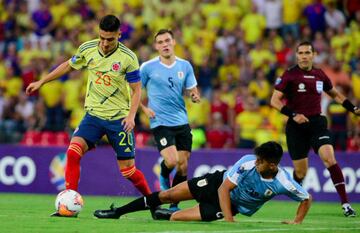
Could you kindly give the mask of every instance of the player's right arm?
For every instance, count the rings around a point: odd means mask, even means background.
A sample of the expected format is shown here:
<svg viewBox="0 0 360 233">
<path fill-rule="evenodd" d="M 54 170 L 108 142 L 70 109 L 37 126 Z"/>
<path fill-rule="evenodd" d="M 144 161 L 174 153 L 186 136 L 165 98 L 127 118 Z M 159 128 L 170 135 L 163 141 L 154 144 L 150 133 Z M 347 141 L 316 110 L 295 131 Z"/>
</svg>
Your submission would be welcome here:
<svg viewBox="0 0 360 233">
<path fill-rule="evenodd" d="M 296 215 L 294 220 L 290 221 L 284 221 L 281 223 L 288 224 L 301 224 L 307 213 L 311 205 L 312 199 L 311 195 L 309 195 L 309 198 L 302 201 L 300 203 L 297 210 Z"/>
<path fill-rule="evenodd" d="M 140 75 L 142 84 L 142 88 L 146 90 L 147 90 L 147 84 L 149 80 L 149 78 L 147 72 L 146 63 L 145 63 L 140 66 Z M 140 103 L 140 107 L 144 113 L 145 113 L 148 118 L 155 118 L 155 112 L 150 108 L 146 106 L 141 102 Z M 146 93 L 146 92 L 147 91 L 143 92 Z"/>
<path fill-rule="evenodd" d="M 237 186 L 227 178 L 226 178 L 220 186 L 218 190 L 219 202 L 222 212 L 224 216 L 224 220 L 228 222 L 234 222 L 234 219 L 232 213 L 231 206 L 230 191 L 234 189 Z"/>
<path fill-rule="evenodd" d="M 54 70 L 48 74 L 43 77 L 39 80 L 30 84 L 26 89 L 26 94 L 28 94 L 28 95 L 37 90 L 43 85 L 46 83 L 58 78 L 66 74 L 72 70 L 72 68 L 69 63 L 69 61 L 66 61 L 61 64 Z"/>
</svg>

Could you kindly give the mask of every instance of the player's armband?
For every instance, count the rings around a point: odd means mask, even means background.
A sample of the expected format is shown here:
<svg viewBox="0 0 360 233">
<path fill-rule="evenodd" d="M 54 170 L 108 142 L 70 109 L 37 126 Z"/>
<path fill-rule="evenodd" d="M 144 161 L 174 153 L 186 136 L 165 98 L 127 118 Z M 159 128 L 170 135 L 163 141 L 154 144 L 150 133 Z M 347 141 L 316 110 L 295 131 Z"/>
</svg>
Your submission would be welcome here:
<svg viewBox="0 0 360 233">
<path fill-rule="evenodd" d="M 355 106 L 347 99 L 345 99 L 342 104 L 343 107 L 347 110 L 353 113 L 359 108 Z"/>
</svg>

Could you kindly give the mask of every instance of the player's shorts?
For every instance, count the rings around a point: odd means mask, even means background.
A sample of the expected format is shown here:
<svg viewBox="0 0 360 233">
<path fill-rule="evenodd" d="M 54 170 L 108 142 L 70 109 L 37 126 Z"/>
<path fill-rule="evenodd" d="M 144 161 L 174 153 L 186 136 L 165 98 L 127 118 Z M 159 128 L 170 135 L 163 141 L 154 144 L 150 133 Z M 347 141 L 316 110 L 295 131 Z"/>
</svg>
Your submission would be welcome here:
<svg viewBox="0 0 360 233">
<path fill-rule="evenodd" d="M 111 120 L 104 120 L 86 113 L 80 124 L 72 136 L 76 136 L 84 138 L 87 143 L 89 148 L 93 148 L 104 135 L 106 135 L 109 142 L 115 151 L 117 155 L 117 160 L 124 160 L 131 159 L 135 157 L 135 147 L 134 132 L 126 133 L 121 123 L 122 119 L 110 121 Z"/>
<path fill-rule="evenodd" d="M 194 178 L 188 181 L 189 190 L 192 194 L 194 198 L 199 204 L 200 209 L 200 213 L 202 221 L 212 221 L 224 218 L 220 205 L 218 195 L 218 189 L 223 181 L 223 176 L 226 171 L 215 171 L 217 172 L 205 174 L 204 176 Z M 233 215 L 236 215 L 237 212 L 235 207 L 232 206 Z"/>
<path fill-rule="evenodd" d="M 191 152 L 192 142 L 192 137 L 190 125 L 186 124 L 185 125 L 175 126 L 159 126 L 152 129 L 152 130 L 158 150 L 161 151 L 166 148 L 170 146 L 175 145 L 178 151 L 186 151 Z"/>
<path fill-rule="evenodd" d="M 308 123 L 298 124 L 290 118 L 288 121 L 286 127 L 286 135 L 288 150 L 292 160 L 297 160 L 301 159 L 306 158 L 311 147 L 312 147 L 315 153 L 318 153 L 319 148 L 323 145 L 328 144 L 332 145 L 332 139 L 331 134 L 327 127 L 327 120 L 325 116 L 319 115 L 318 116 L 308 117 L 309 121 Z"/>
</svg>

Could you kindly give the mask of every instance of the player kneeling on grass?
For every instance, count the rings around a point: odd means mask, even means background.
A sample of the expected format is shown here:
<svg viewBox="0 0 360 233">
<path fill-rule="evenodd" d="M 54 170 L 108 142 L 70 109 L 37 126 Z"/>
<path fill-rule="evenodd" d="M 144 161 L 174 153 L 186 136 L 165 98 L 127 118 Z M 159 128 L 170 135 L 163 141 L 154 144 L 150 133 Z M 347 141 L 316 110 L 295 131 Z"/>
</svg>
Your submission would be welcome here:
<svg viewBox="0 0 360 233">
<path fill-rule="evenodd" d="M 211 221 L 224 218 L 225 221 L 234 222 L 233 216 L 239 213 L 250 216 L 262 207 L 263 204 L 277 195 L 284 194 L 295 200 L 300 202 L 296 215 L 294 220 L 282 222 L 289 224 L 298 224 L 302 222 L 310 207 L 311 203 L 311 195 L 296 182 L 292 178 L 283 168 L 278 165 L 281 159 L 283 153 L 283 149 L 278 143 L 269 141 L 254 149 L 255 155 L 250 154 L 243 157 L 228 171 L 218 171 L 183 182 L 165 191 L 157 192 L 151 194 L 137 199 L 119 208 L 112 207 L 108 210 L 96 210 L 93 215 L 98 218 L 118 218 L 122 215 L 128 213 L 142 210 L 151 209 L 162 204 L 171 203 L 187 200 L 195 199 L 199 204 L 194 207 L 173 212 L 166 209 L 157 209 L 153 217 L 157 219 L 180 221 Z"/>
</svg>

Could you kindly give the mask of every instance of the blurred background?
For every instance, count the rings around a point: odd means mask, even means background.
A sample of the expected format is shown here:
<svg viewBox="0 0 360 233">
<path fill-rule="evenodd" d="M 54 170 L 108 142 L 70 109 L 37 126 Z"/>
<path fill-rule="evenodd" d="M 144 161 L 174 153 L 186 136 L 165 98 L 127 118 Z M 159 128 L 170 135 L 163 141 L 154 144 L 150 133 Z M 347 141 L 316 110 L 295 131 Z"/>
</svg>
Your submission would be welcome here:
<svg viewBox="0 0 360 233">
<path fill-rule="evenodd" d="M 284 129 L 286 117 L 269 107 L 269 100 L 275 79 L 296 62 L 294 54 L 297 43 L 304 40 L 312 41 L 317 52 L 315 66 L 323 69 L 336 87 L 356 105 L 360 105 L 360 0 L 354 0 L 206 0 L 131 0 L 78 0 L 0 0 L 0 143 L 45 146 L 67 146 L 72 133 L 84 115 L 83 105 L 87 76 L 86 72 L 75 71 L 43 86 L 38 93 L 26 97 L 24 91 L 29 83 L 37 80 L 73 55 L 81 43 L 98 37 L 98 22 L 102 16 L 112 13 L 120 18 L 122 35 L 120 41 L 136 53 L 141 63 L 157 55 L 152 47 L 154 34 L 161 28 L 172 28 L 177 42 L 176 55 L 190 61 L 194 68 L 202 98 L 201 104 L 193 104 L 188 98 L 186 101 L 190 123 L 193 129 L 193 148 L 250 148 L 269 140 L 276 140 L 286 148 Z M 360 151 L 360 120 L 324 95 L 322 101 L 322 112 L 328 117 L 336 150 L 351 152 Z M 138 148 L 154 146 L 147 118 L 140 110 L 136 119 L 136 142 Z"/>
</svg>

